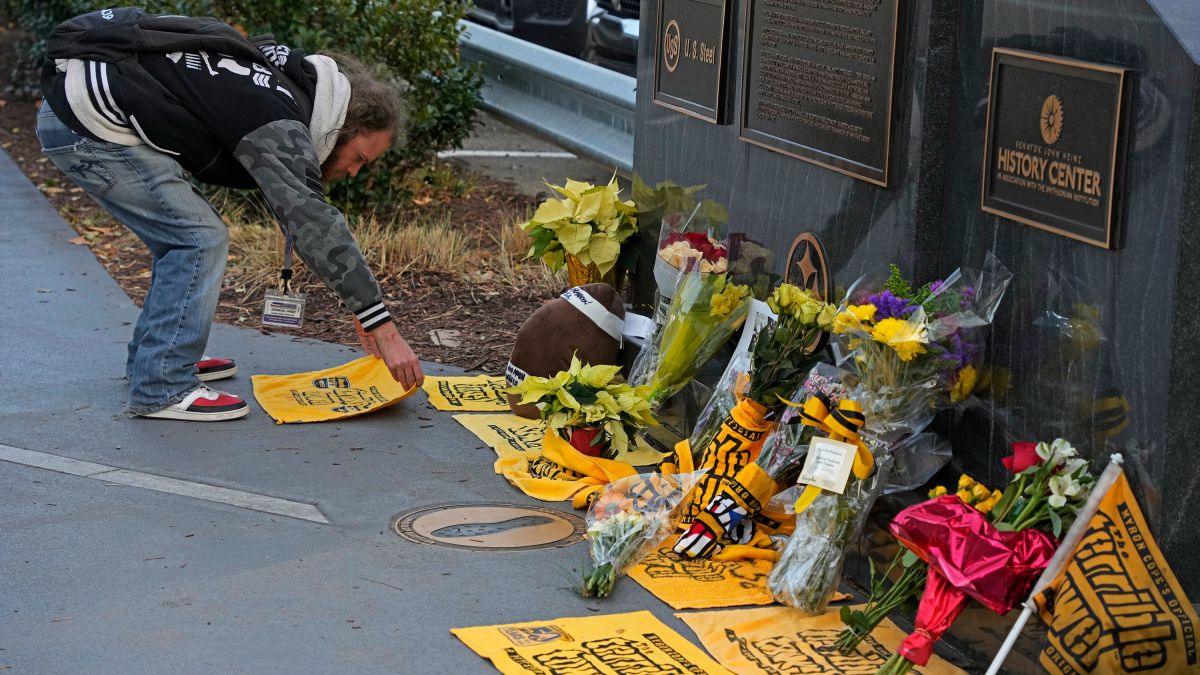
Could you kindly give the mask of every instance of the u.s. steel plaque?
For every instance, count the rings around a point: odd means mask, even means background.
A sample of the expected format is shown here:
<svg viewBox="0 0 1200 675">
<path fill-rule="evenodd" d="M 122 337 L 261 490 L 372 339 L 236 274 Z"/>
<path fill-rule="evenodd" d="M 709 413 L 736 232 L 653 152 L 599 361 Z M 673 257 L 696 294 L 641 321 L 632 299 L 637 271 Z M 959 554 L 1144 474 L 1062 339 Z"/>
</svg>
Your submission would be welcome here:
<svg viewBox="0 0 1200 675">
<path fill-rule="evenodd" d="M 900 0 L 746 0 L 743 21 L 746 53 L 739 132 L 740 139 L 882 186 L 887 186 L 891 138 L 893 88 Z"/>
<path fill-rule="evenodd" d="M 655 103 L 710 122 L 724 125 L 726 114 L 725 96 L 727 31 L 727 0 L 662 0 L 659 4 L 653 98 Z"/>
<path fill-rule="evenodd" d="M 994 214 L 1104 248 L 1116 248 L 1120 208 L 1121 182 L 1129 100 L 1127 69 L 997 47 L 993 54 L 982 185 L 982 209 Z"/>
</svg>

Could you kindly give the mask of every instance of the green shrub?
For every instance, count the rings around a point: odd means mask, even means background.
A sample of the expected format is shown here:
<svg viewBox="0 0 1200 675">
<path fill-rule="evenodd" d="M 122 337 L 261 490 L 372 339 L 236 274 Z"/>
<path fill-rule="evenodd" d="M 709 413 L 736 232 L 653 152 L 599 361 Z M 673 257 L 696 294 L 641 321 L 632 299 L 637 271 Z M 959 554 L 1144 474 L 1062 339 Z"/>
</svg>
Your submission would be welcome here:
<svg viewBox="0 0 1200 675">
<path fill-rule="evenodd" d="M 108 5 L 92 0 L 0 0 L 0 13 L 16 24 L 28 36 L 27 41 L 13 45 L 15 58 L 7 94 L 26 99 L 34 98 L 40 95 L 39 77 L 46 50 L 46 40 L 51 30 L 61 22 L 72 17 Z"/>
<path fill-rule="evenodd" d="M 409 123 L 407 137 L 368 170 L 333 187 L 329 198 L 340 207 L 380 207 L 407 196 L 406 172 L 427 162 L 440 148 L 459 147 L 472 130 L 482 80 L 476 68 L 459 60 L 457 44 L 461 29 L 458 22 L 465 15 L 466 5 L 462 0 L 327 0 L 310 4 L 293 0 L 149 0 L 144 5 L 149 12 L 212 16 L 243 28 L 250 35 L 273 33 L 279 42 L 311 52 L 338 52 L 348 54 L 368 64 L 379 65 L 406 83 Z M 0 9 L 30 35 L 34 44 L 21 47 L 22 60 L 13 76 L 15 94 L 37 95 L 37 76 L 45 51 L 45 37 L 56 24 L 80 13 L 112 5 L 93 0 L 0 0 Z"/>
</svg>

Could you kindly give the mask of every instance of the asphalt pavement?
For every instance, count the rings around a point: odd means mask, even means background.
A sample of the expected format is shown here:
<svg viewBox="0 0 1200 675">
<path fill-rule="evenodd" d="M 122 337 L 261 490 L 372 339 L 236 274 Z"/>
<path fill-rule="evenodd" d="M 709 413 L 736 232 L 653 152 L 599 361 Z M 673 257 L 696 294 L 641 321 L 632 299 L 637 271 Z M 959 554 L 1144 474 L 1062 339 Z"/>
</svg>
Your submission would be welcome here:
<svg viewBox="0 0 1200 675">
<path fill-rule="evenodd" d="M 483 673 L 495 671 L 451 636 L 450 628 L 648 609 L 685 635 L 690 634 L 667 607 L 627 579 L 606 602 L 584 600 L 568 588 L 567 574 L 587 557 L 586 545 L 527 552 L 488 553 L 439 548 L 406 542 L 388 529 L 392 515 L 410 508 L 452 501 L 534 503 L 492 472 L 493 453 L 445 413 L 432 412 L 421 393 L 395 407 L 339 423 L 277 426 L 252 400 L 250 374 L 314 371 L 360 357 L 351 348 L 225 325 L 215 325 L 207 352 L 236 359 L 242 373 L 218 385 L 252 401 L 250 417 L 221 424 L 115 418 L 127 396 L 122 374 L 125 348 L 138 310 L 85 247 L 67 243 L 75 234 L 4 153 L 0 154 L 0 383 L 0 515 L 0 671 L 18 673 Z M 203 490 L 221 488 L 280 502 L 315 506 L 328 524 L 141 487 L 166 477 Z M 427 373 L 454 373 L 437 364 L 424 364 Z"/>
</svg>

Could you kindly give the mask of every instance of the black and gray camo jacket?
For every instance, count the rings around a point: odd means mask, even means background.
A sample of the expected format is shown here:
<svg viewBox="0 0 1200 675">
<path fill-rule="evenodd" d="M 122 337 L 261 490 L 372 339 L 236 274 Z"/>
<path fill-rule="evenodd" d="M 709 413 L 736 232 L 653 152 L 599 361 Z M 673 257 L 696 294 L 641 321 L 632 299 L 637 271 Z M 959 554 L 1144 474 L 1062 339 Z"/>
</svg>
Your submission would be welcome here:
<svg viewBox="0 0 1200 675">
<path fill-rule="evenodd" d="M 354 313 L 368 331 L 390 320 L 378 285 L 352 235 L 343 214 L 324 199 L 316 148 L 307 126 L 315 90 L 315 69 L 303 61 L 303 53 L 258 37 L 251 42 L 226 25 L 211 19 L 153 15 L 133 7 L 89 13 L 64 22 L 51 33 L 41 86 L 48 103 L 69 128 L 92 139 L 129 145 L 143 143 L 174 158 L 198 180 L 211 184 L 260 190 L 301 259 Z"/>
</svg>

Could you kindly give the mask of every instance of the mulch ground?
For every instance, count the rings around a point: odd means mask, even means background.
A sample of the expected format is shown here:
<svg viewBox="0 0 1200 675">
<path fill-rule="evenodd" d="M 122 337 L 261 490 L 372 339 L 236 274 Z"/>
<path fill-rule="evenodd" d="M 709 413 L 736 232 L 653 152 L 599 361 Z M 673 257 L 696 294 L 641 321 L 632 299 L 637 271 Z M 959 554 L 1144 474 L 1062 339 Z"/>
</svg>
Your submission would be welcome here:
<svg viewBox="0 0 1200 675">
<path fill-rule="evenodd" d="M 470 282 L 452 273 L 398 273 L 376 267 L 375 272 L 401 333 L 422 359 L 502 375 L 520 324 L 554 293 L 542 285 L 519 286 L 486 280 Z M 140 305 L 150 282 L 150 255 L 141 242 L 70 182 L 42 155 L 35 131 L 36 103 L 0 95 L 0 145 L 78 233 L 71 243 L 87 245 L 125 292 Z M 518 192 L 512 184 L 469 173 L 462 166 L 455 168 L 472 187 L 464 196 L 428 193 L 401 208 L 401 212 L 426 220 L 432 215 L 442 215 L 477 241 L 487 242 L 497 226 L 497 214 L 520 212 L 535 205 L 535 198 Z M 349 345 L 358 345 L 351 317 L 332 293 L 298 269 L 297 286 L 309 294 L 304 327 L 280 332 Z M 232 263 L 224 281 L 216 321 L 238 326 L 258 327 L 262 303 L 262 293 L 238 292 L 248 286 Z M 0 93 L 6 90 L 10 71 L 9 56 L 15 31 L 0 24 Z M 435 336 L 451 335 L 458 346 L 441 345 Z"/>
</svg>

